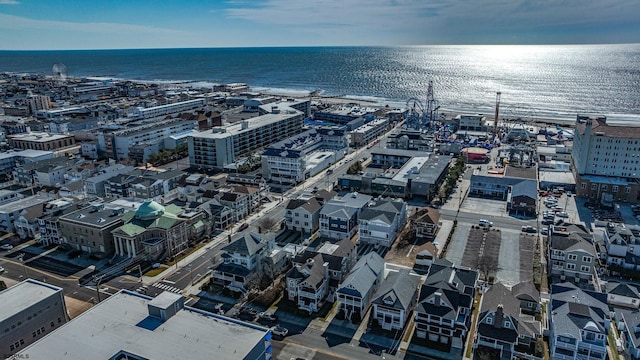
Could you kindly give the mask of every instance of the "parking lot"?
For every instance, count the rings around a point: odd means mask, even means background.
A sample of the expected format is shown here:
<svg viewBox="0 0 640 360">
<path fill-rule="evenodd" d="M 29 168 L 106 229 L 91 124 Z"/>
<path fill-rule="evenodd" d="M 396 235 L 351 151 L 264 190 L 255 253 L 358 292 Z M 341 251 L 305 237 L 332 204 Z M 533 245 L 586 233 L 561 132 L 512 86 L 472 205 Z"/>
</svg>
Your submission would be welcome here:
<svg viewBox="0 0 640 360">
<path fill-rule="evenodd" d="M 477 268 L 480 250 L 485 254 L 487 262 L 497 264 L 497 269 L 489 272 L 488 276 L 495 276 L 495 280 L 511 285 L 524 281 L 530 281 L 533 277 L 533 259 L 535 240 L 535 234 L 527 234 L 515 229 L 505 229 L 485 231 L 474 224 L 458 223 L 446 253 L 446 259 L 457 265 L 473 268 Z M 481 279 L 483 274 L 480 274 Z"/>
<path fill-rule="evenodd" d="M 480 198 L 468 196 L 464 200 L 460 208 L 460 212 L 466 212 L 479 214 L 483 214 L 495 216 L 508 217 L 509 215 L 506 208 L 507 204 L 506 201 L 497 200 L 491 199 Z"/>
</svg>

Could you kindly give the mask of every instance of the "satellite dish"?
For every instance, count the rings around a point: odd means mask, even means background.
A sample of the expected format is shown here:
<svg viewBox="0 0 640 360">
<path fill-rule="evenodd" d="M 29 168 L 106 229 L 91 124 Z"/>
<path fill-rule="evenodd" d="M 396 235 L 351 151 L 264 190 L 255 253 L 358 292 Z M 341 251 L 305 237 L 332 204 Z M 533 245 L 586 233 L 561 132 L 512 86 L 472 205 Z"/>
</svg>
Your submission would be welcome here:
<svg viewBox="0 0 640 360">
<path fill-rule="evenodd" d="M 65 65 L 61 63 L 55 63 L 52 68 L 52 70 L 53 76 L 57 79 L 61 80 L 65 80 L 67 77 L 67 70 Z"/>
</svg>

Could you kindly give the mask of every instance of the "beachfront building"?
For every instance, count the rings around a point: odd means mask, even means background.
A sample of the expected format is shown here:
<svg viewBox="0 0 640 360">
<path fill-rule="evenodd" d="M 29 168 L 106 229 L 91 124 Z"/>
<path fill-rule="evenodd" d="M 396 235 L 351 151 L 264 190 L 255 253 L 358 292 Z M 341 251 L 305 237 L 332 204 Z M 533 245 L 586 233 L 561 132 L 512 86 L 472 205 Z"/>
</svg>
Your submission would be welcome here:
<svg viewBox="0 0 640 360">
<path fill-rule="evenodd" d="M 0 320 L 0 358 L 9 359 L 17 352 L 36 342 L 65 324 L 69 321 L 63 292 L 62 288 L 31 279 L 27 279 L 0 292 L 0 302 L 3 308 Z"/>
<path fill-rule="evenodd" d="M 572 155 L 573 160 L 572 164 L 576 179 L 576 192 L 577 196 L 591 199 L 604 205 L 611 206 L 613 202 L 637 202 L 640 190 L 640 127 L 630 126 L 616 126 L 607 124 L 607 120 L 605 116 L 593 117 L 577 115 Z"/>
<path fill-rule="evenodd" d="M 25 348 L 20 348 L 16 358 L 37 360 L 53 359 L 83 360 L 88 358 L 120 360 L 129 359 L 172 359 L 185 358 L 185 353 L 190 360 L 218 359 L 271 360 L 271 331 L 267 328 L 185 306 L 183 295 L 163 292 L 154 298 L 125 290 L 121 290 L 79 316 L 34 344 Z"/>
<path fill-rule="evenodd" d="M 268 146 L 262 154 L 262 170 L 263 178 L 275 183 L 287 185 L 294 185 L 310 178 L 344 157 L 347 144 L 346 140 L 339 141 L 337 146 L 333 138 L 346 139 L 346 130 L 340 129 L 325 131 L 314 129 L 304 132 Z"/>
<path fill-rule="evenodd" d="M 139 107 L 135 108 L 131 114 L 127 117 L 139 119 L 146 119 L 155 118 L 168 115 L 177 114 L 182 112 L 200 109 L 206 105 L 206 99 L 194 99 L 185 101 L 162 105 L 145 108 Z"/>
<path fill-rule="evenodd" d="M 388 129 L 389 125 L 389 118 L 377 118 L 355 129 L 350 133 L 351 137 L 350 142 L 351 146 L 360 147 L 370 143 L 373 140 L 384 133 Z"/>
<path fill-rule="evenodd" d="M 165 139 L 180 134 L 191 131 L 197 128 L 197 122 L 195 121 L 178 118 L 174 119 L 164 120 L 122 130 L 110 132 L 97 133 L 98 152 L 116 160 L 123 160 L 127 159 L 136 160 L 139 162 L 145 162 L 151 154 L 156 153 L 165 148 Z"/>
<path fill-rule="evenodd" d="M 280 105 L 268 104 L 274 107 L 270 113 L 221 127 L 216 127 L 211 130 L 194 133 L 188 137 L 189 159 L 191 166 L 205 169 L 216 168 L 220 169 L 227 165 L 234 163 L 238 156 L 246 155 L 253 151 L 298 134 L 303 131 L 302 127 L 305 113 L 288 106 L 284 103 L 276 103 Z"/>
<path fill-rule="evenodd" d="M 344 105 L 337 105 L 326 109 L 320 110 L 315 112 L 313 117 L 315 121 L 325 121 L 337 124 L 347 124 L 358 118 L 364 118 L 371 121 L 378 110 L 377 108 L 361 107 L 356 104 L 346 104 Z"/>
</svg>

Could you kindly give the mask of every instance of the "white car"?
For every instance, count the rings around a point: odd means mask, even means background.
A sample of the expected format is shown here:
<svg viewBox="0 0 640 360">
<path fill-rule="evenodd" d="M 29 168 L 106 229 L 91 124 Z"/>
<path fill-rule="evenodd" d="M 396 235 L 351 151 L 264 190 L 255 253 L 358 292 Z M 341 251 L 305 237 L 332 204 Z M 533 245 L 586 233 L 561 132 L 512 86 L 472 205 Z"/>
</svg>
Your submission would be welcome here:
<svg viewBox="0 0 640 360">
<path fill-rule="evenodd" d="M 0 274 L 4 273 L 5 269 L 1 266 L 0 267 Z"/>
<path fill-rule="evenodd" d="M 288 334 L 288 329 L 280 326 L 275 326 L 271 328 L 271 331 L 273 335 L 284 337 Z"/>
<path fill-rule="evenodd" d="M 10 244 L 4 244 L 0 246 L 0 249 L 3 250 L 9 250 L 13 249 L 13 246 Z"/>
<path fill-rule="evenodd" d="M 490 221 L 485 219 L 480 219 L 479 222 L 480 225 L 483 226 L 488 227 L 492 227 L 493 225 L 494 224 Z"/>
<path fill-rule="evenodd" d="M 561 218 L 568 218 L 569 216 L 569 214 L 565 212 L 560 212 L 555 215 Z"/>
</svg>

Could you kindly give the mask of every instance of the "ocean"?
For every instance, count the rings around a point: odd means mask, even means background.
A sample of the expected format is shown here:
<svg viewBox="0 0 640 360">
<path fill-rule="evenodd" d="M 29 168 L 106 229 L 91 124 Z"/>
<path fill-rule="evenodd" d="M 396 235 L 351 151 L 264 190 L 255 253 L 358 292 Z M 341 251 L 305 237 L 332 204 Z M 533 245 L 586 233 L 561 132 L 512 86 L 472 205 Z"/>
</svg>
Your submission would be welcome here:
<svg viewBox="0 0 640 360">
<path fill-rule="evenodd" d="M 83 77 L 88 76 L 151 81 L 182 81 L 194 86 L 208 86 L 213 83 L 243 82 L 258 91 L 303 95 L 318 89 L 325 96 L 343 95 L 356 100 L 369 100 L 381 105 L 402 106 L 413 97 L 425 102 L 429 80 L 433 81 L 434 96 L 441 109 L 479 113 L 494 114 L 496 92 L 501 91 L 501 117 L 532 119 L 574 119 L 577 113 L 606 115 L 610 122 L 640 125 L 640 44 L 616 45 L 434 46 L 392 47 L 319 47 L 162 49 L 62 51 L 0 51 L 0 72 L 17 72 L 51 74 L 52 64 L 60 62 L 66 65 L 69 76 Z"/>
</svg>

